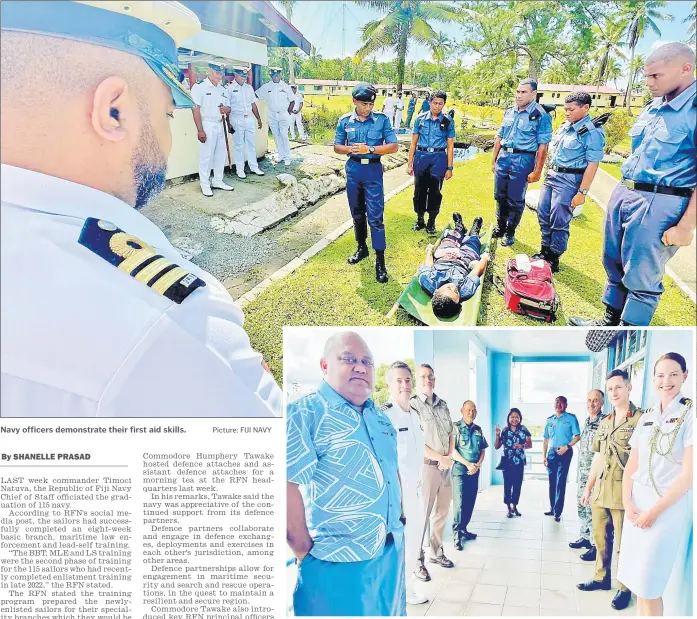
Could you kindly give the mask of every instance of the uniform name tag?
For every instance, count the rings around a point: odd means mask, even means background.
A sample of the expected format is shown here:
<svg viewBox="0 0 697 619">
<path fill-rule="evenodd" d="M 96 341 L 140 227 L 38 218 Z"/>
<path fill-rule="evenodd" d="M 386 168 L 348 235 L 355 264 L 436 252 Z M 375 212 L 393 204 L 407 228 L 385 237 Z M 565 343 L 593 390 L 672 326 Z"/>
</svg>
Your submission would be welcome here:
<svg viewBox="0 0 697 619">
<path fill-rule="evenodd" d="M 212 96 L 212 93 L 208 92 L 206 92 L 205 95 L 208 96 Z"/>
<path fill-rule="evenodd" d="M 624 432 L 632 432 L 633 430 L 633 428 L 623 428 L 619 431 Z"/>
<path fill-rule="evenodd" d="M 399 432 L 409 431 L 408 430 L 408 428 L 404 427 L 406 428 L 399 428 Z"/>
<path fill-rule="evenodd" d="M 642 425 L 645 426 L 650 426 L 654 424 L 654 422 L 646 422 Z"/>
</svg>

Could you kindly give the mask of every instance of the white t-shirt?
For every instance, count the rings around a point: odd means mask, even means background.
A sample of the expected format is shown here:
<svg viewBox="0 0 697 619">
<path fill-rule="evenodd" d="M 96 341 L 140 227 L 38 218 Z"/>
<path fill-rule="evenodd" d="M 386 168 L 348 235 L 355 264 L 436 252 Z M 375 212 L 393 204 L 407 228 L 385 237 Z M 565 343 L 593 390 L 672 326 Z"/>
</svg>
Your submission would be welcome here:
<svg viewBox="0 0 697 619">
<path fill-rule="evenodd" d="M 219 105 L 229 106 L 229 101 L 226 89 L 221 82 L 215 86 L 206 77 L 203 81 L 194 85 L 191 90 L 191 95 L 195 104 L 200 107 L 202 120 L 213 121 L 220 121 L 221 117 Z"/>
<path fill-rule="evenodd" d="M 3 164 L 1 168 L 1 259 L 3 267 L 0 289 L 2 296 L 1 328 L 2 378 L 0 397 L 3 417 L 268 417 L 281 415 L 282 395 L 271 375 L 262 367 L 262 358 L 251 347 L 243 326 L 243 315 L 223 286 L 211 275 L 181 257 L 156 225 L 120 199 L 89 187 L 47 175 Z M 175 289 L 183 291 L 183 298 L 169 299 Z M 143 259 L 151 247 L 156 255 Z"/>
<path fill-rule="evenodd" d="M 638 467 L 631 479 L 645 485 L 652 486 L 649 476 L 649 442 L 658 427 L 663 433 L 672 431 L 680 421 L 687 408 L 687 404 L 681 404 L 680 400 L 684 399 L 683 394 L 679 394 L 661 414 L 660 403 L 647 411 L 642 415 L 635 430 L 628 442 L 632 449 L 638 449 L 639 460 Z M 681 465 L 675 462 L 682 462 L 685 448 L 693 444 L 692 434 L 694 413 L 692 409 L 686 414 L 678 432 L 673 448 L 669 455 L 671 460 L 654 452 L 652 462 L 653 477 L 658 488 L 662 493 L 666 490 L 681 471 Z M 663 435 L 658 446 L 663 452 L 669 447 L 669 439 Z"/>
</svg>

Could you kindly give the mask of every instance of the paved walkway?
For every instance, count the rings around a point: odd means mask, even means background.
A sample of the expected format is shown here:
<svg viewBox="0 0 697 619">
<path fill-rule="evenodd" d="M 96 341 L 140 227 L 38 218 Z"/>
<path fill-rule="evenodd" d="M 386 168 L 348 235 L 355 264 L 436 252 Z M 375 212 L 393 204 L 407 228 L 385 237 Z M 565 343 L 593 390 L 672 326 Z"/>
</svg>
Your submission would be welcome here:
<svg viewBox="0 0 697 619">
<path fill-rule="evenodd" d="M 689 247 L 680 248 L 675 255 L 668 263 L 668 267 L 672 272 L 667 273 L 680 285 L 677 279 L 679 278 L 688 290 L 684 290 L 694 301 L 697 288 L 697 246 L 694 237 L 692 243 Z M 590 191 L 594 200 L 599 203 L 601 207 L 605 209 L 612 193 L 618 182 L 615 178 L 600 168 L 591 186 Z"/>
</svg>

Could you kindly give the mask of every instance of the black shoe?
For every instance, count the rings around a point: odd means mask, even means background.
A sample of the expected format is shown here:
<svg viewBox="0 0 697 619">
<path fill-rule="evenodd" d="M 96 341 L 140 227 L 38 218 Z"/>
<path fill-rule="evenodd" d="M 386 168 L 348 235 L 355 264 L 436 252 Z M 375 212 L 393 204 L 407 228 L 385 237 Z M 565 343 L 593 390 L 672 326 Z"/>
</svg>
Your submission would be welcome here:
<svg viewBox="0 0 697 619">
<path fill-rule="evenodd" d="M 459 531 L 455 531 L 453 535 L 454 539 L 454 545 L 456 550 L 461 551 L 463 550 L 463 541 Z"/>
<path fill-rule="evenodd" d="M 589 550 L 579 556 L 581 560 L 591 562 L 595 562 L 597 555 L 597 550 L 595 546 L 591 546 Z"/>
<path fill-rule="evenodd" d="M 580 538 L 573 542 L 569 543 L 569 547 L 573 549 L 578 549 L 585 548 L 589 549 L 593 547 L 589 540 L 587 540 L 584 538 Z"/>
<path fill-rule="evenodd" d="M 415 570 L 414 574 L 420 581 L 427 582 L 431 580 L 430 574 L 424 564 L 420 563 L 419 569 Z"/>
<path fill-rule="evenodd" d="M 436 234 L 436 231 L 435 224 L 430 222 L 426 225 L 425 229 L 427 234 Z"/>
<path fill-rule="evenodd" d="M 468 541 L 473 540 L 477 538 L 477 534 L 469 532 L 470 531 L 465 531 L 463 535 L 464 539 Z"/>
<path fill-rule="evenodd" d="M 482 228 L 483 221 L 482 217 L 475 217 L 472 223 L 472 226 L 470 232 L 470 236 L 479 236 Z"/>
<path fill-rule="evenodd" d="M 555 515 L 554 518 L 556 522 L 560 522 L 561 520 L 561 516 Z"/>
<path fill-rule="evenodd" d="M 388 275 L 384 260 L 384 250 L 376 250 L 376 281 L 379 283 L 387 283 L 388 279 Z"/>
<path fill-rule="evenodd" d="M 538 260 L 548 260 L 549 248 L 550 247 L 542 246 L 540 252 L 534 255 L 529 258 L 533 261 Z"/>
<path fill-rule="evenodd" d="M 500 238 L 504 235 L 505 231 L 505 225 L 500 224 L 502 223 L 497 223 L 492 232 L 492 238 Z"/>
<path fill-rule="evenodd" d="M 353 255 L 348 258 L 347 262 L 352 265 L 356 264 L 369 256 L 369 251 L 367 245 L 363 244 L 359 245 L 356 251 Z"/>
<path fill-rule="evenodd" d="M 544 511 L 544 515 L 549 516 L 553 516 L 554 514 L 552 510 L 549 511 L 545 512 Z"/>
<path fill-rule="evenodd" d="M 424 215 L 420 215 L 416 217 L 418 218 L 416 223 L 412 228 L 413 231 L 419 231 L 425 228 L 426 226 L 423 216 Z"/>
<path fill-rule="evenodd" d="M 445 555 L 441 555 L 437 557 L 432 557 L 429 559 L 430 563 L 438 564 L 442 567 L 447 568 L 454 568 L 454 563 L 450 560 L 445 557 Z"/>
<path fill-rule="evenodd" d="M 607 590 L 611 590 L 611 582 L 610 578 L 606 578 L 605 580 L 601 581 L 592 580 L 584 583 L 577 584 L 577 589 L 584 591 Z"/>
<path fill-rule="evenodd" d="M 606 305 L 605 313 L 602 319 L 585 319 L 578 317 L 573 317 L 568 320 L 568 325 L 575 326 L 591 327 L 598 326 L 602 327 L 611 326 L 618 326 L 620 323 L 622 310 L 619 310 Z"/>
<path fill-rule="evenodd" d="M 520 517 L 523 515 L 518 511 L 517 506 L 514 506 L 513 513 L 514 511 L 515 516 Z"/>
<path fill-rule="evenodd" d="M 631 591 L 627 590 L 626 591 L 618 590 L 611 603 L 612 608 L 616 610 L 622 610 L 628 607 L 631 598 Z"/>
<path fill-rule="evenodd" d="M 507 518 L 513 518 L 515 515 L 512 509 L 509 506 L 507 516 Z"/>
<path fill-rule="evenodd" d="M 549 249 L 547 261 L 550 265 L 552 273 L 556 273 L 560 271 L 559 261 L 561 255 L 556 253 Z"/>
<path fill-rule="evenodd" d="M 460 226 L 464 228 L 464 225 L 462 217 L 460 213 L 456 212 L 454 213 L 453 214 L 453 220 L 456 225 L 456 226 Z"/>
</svg>

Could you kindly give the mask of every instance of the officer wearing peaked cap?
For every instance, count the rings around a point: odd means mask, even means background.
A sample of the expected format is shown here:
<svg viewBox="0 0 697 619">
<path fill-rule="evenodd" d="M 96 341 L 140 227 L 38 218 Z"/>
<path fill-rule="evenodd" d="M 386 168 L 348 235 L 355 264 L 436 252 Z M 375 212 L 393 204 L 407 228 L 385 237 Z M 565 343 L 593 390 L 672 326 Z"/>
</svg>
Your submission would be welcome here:
<svg viewBox="0 0 697 619">
<path fill-rule="evenodd" d="M 383 169 L 380 160 L 381 155 L 393 153 L 398 150 L 398 141 L 389 119 L 384 113 L 372 110 L 378 92 L 370 83 L 360 83 L 352 91 L 354 110 L 342 116 L 337 123 L 334 147 L 335 153 L 348 155 L 346 166 L 347 196 L 354 223 L 354 231 L 358 249 L 348 260 L 349 264 L 355 264 L 369 256 L 367 244 L 367 228 L 370 227 L 372 246 L 376 253 L 376 280 L 380 283 L 386 283 L 388 279 L 384 258 L 386 241 L 383 218 L 384 212 L 384 200 Z"/>
<path fill-rule="evenodd" d="M 243 316 L 217 279 L 183 258 L 154 224 L 137 211 L 164 186 L 171 141 L 169 119 L 175 107 L 194 107 L 189 93 L 177 82 L 177 46 L 201 30 L 197 16 L 177 2 L 7 2 L 0 3 L 3 129 L 0 135 L 2 158 L 0 259 L 4 267 L 0 286 L 3 302 L 0 345 L 3 360 L 0 405 L 3 416 L 113 417 L 279 416 L 282 395 L 242 328 Z M 41 114 L 42 101 L 24 87 L 25 76 L 62 67 L 71 66 L 71 80 L 52 85 L 52 115 Z"/>
<path fill-rule="evenodd" d="M 234 78 L 227 87 L 227 92 L 230 104 L 230 112 L 229 121 L 234 140 L 234 157 L 237 174 L 240 178 L 247 178 L 244 169 L 246 159 L 250 169 L 255 175 L 263 176 L 264 172 L 260 169 L 256 156 L 256 130 L 262 128 L 262 121 L 256 103 L 255 93 L 251 85 L 247 82 L 248 68 L 244 66 L 234 66 Z"/>
</svg>

